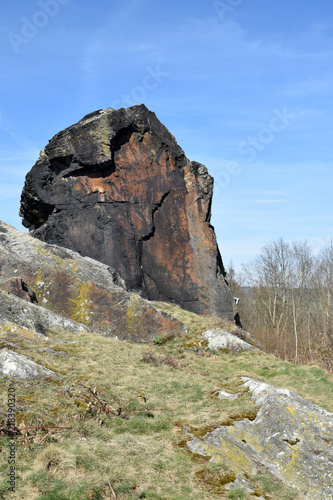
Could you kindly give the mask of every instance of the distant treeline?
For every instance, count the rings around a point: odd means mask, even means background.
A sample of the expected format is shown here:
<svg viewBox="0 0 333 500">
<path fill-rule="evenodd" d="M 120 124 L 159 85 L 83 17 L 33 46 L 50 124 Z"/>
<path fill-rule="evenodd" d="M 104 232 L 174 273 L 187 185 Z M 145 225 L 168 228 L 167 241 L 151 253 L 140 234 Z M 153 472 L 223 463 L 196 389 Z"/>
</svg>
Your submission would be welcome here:
<svg viewBox="0 0 333 500">
<path fill-rule="evenodd" d="M 307 242 L 286 243 L 282 238 L 264 246 L 258 256 L 248 264 L 243 264 L 241 273 L 236 274 L 231 263 L 228 270 L 227 278 L 233 294 L 240 298 L 238 309 L 244 329 L 248 330 L 261 344 L 264 350 L 294 362 L 309 363 L 319 363 L 333 372 L 333 241 L 330 241 L 316 256 Z"/>
</svg>

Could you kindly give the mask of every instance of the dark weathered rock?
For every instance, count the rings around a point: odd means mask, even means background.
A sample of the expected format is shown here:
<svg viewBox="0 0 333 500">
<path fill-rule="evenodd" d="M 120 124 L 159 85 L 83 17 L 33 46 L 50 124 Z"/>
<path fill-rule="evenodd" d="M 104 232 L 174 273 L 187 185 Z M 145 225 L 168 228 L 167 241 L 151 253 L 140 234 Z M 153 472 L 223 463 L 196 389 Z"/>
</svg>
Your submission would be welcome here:
<svg viewBox="0 0 333 500">
<path fill-rule="evenodd" d="M 68 248 L 100 261 L 116 269 L 125 281 L 128 289 L 139 292 L 147 299 L 173 301 L 194 312 L 222 316 L 232 319 L 232 296 L 225 282 L 225 273 L 213 228 L 210 224 L 213 181 L 205 166 L 188 160 L 172 135 L 143 104 L 126 109 L 96 111 L 53 137 L 27 176 L 21 199 L 21 212 L 24 225 L 40 240 Z"/>
<path fill-rule="evenodd" d="M 20 278 L 12 278 L 1 284 L 1 289 L 15 295 L 16 296 L 33 303 L 38 303 L 37 298 L 35 292 L 30 290 L 25 282 Z"/>
<path fill-rule="evenodd" d="M 0 326 L 6 329 L 21 328 L 46 335 L 59 331 L 94 331 L 124 340 L 131 340 L 137 342 L 150 342 L 157 337 L 166 337 L 187 332 L 183 324 L 171 316 L 155 309 L 151 304 L 134 293 L 126 292 L 123 281 L 113 269 L 88 257 L 82 257 L 78 253 L 39 241 L 28 234 L 23 233 L 0 221 Z M 23 280 L 27 289 L 35 293 L 38 304 L 31 304 L 29 295 L 21 297 L 20 280 Z M 21 276 L 18 282 L 12 277 L 16 275 Z M 14 292 L 18 288 L 18 298 Z M 7 285 L 14 283 L 17 287 Z"/>
</svg>

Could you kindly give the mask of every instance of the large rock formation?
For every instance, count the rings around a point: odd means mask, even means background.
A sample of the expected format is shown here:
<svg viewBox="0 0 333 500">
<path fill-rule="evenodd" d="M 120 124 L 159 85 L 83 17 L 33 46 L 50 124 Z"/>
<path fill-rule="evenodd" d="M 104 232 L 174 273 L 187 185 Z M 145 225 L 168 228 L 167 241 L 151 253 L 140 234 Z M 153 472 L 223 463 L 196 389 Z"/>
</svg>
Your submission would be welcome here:
<svg viewBox="0 0 333 500">
<path fill-rule="evenodd" d="M 0 221 L 0 327 L 7 330 L 14 331 L 18 328 L 46 335 L 53 334 L 58 330 L 81 331 L 92 331 L 126 340 L 138 342 L 150 342 L 158 337 L 166 337 L 187 332 L 183 324 L 171 316 L 155 309 L 151 304 L 134 293 L 126 292 L 123 281 L 113 269 L 88 257 L 82 257 L 78 253 L 39 241 L 28 234 L 23 233 Z"/>
<path fill-rule="evenodd" d="M 196 313 L 222 316 L 232 319 L 232 297 L 224 278 L 225 274 L 213 228 L 210 224 L 213 181 L 205 166 L 188 160 L 172 135 L 144 105 L 118 110 L 109 109 L 96 111 L 53 137 L 27 176 L 21 199 L 21 212 L 24 225 L 40 240 L 68 248 L 100 261 L 116 269 L 125 281 L 128 289 L 140 292 L 142 296 L 151 300 L 173 301 Z"/>
</svg>

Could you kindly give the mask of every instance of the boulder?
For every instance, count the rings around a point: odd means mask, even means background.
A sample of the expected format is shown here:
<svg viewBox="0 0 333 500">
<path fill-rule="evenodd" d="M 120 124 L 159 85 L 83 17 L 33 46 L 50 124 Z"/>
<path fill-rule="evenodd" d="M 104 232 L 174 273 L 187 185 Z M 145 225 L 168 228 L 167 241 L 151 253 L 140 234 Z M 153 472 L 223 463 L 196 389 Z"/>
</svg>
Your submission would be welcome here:
<svg viewBox="0 0 333 500">
<path fill-rule="evenodd" d="M 7 349 L 3 349 L 0 353 L 0 376 L 2 377 L 17 378 L 25 380 L 27 379 L 43 377 L 43 378 L 48 377 L 59 377 L 59 375 L 52 371 L 36 363 L 29 358 Z"/>
<path fill-rule="evenodd" d="M 175 302 L 186 309 L 201 314 L 208 314 L 233 319 L 233 298 L 225 280 L 225 272 L 213 228 L 210 223 L 213 181 L 205 166 L 188 160 L 172 135 L 143 104 L 129 108 L 99 110 L 86 116 L 74 125 L 58 133 L 52 138 L 27 176 L 22 194 L 20 212 L 23 222 L 33 236 L 43 241 L 73 250 L 100 261 L 116 270 L 125 281 L 128 289 L 140 293 L 145 299 Z"/>
<path fill-rule="evenodd" d="M 332 472 L 333 468 L 333 414 L 305 400 L 291 390 L 275 388 L 269 384 L 245 377 L 243 381 L 255 400 L 258 410 L 256 418 L 252 421 L 248 420 L 236 421 L 230 426 L 222 426 L 205 435 L 203 440 L 193 437 L 186 445 L 194 453 L 210 456 L 212 462 L 222 462 L 236 474 L 239 480 L 245 479 L 249 473 L 254 475 L 263 470 L 268 471 L 288 485 L 297 489 L 305 500 L 319 500 L 333 498 Z"/>
<path fill-rule="evenodd" d="M 231 353 L 236 352 L 249 351 L 255 349 L 252 345 L 227 331 L 218 327 L 213 329 L 209 329 L 202 333 L 203 337 L 208 340 L 207 348 L 215 350 L 224 350 Z"/>
<path fill-rule="evenodd" d="M 41 334 L 45 336 L 56 333 L 62 332 L 64 333 L 69 332 L 73 333 L 82 332 L 89 332 L 90 328 L 82 324 L 55 313 L 45 308 L 26 301 L 12 294 L 7 293 L 1 290 L 2 283 L 0 281 L 0 326 L 6 331 L 14 332 L 24 330 L 37 334 Z"/>
<path fill-rule="evenodd" d="M 80 331 L 93 331 L 124 340 L 131 340 L 137 342 L 150 342 L 158 337 L 165 337 L 186 333 L 186 327 L 173 317 L 152 307 L 150 303 L 137 295 L 126 291 L 123 281 L 115 270 L 88 257 L 84 258 L 75 252 L 42 242 L 0 221 L 0 321 L 45 334 L 59 330 Z M 28 300 L 29 296 L 15 296 L 15 288 L 8 289 L 8 284 L 17 274 L 31 293 L 35 293 L 37 304 L 33 304 Z"/>
</svg>

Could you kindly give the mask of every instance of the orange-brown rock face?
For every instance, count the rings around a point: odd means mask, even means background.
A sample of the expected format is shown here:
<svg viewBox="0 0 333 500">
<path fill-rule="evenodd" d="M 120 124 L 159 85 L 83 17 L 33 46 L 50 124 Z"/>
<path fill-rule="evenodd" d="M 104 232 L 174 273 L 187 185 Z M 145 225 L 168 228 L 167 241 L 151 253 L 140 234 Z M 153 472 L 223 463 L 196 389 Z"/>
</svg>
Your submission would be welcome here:
<svg viewBox="0 0 333 500">
<path fill-rule="evenodd" d="M 232 318 L 232 297 L 224 279 L 224 269 L 210 221 L 213 180 L 203 165 L 188 160 L 170 133 L 144 105 L 119 110 L 107 109 L 90 114 L 74 125 L 56 135 L 49 143 L 27 177 L 21 200 L 21 213 L 24 225 L 39 239 L 71 249 L 109 265 L 118 271 L 126 283 L 128 289 L 138 291 L 147 299 L 173 301 L 187 309 L 202 314 L 212 314 Z"/>
<path fill-rule="evenodd" d="M 130 340 L 138 343 L 151 342 L 159 337 L 166 338 L 186 333 L 186 328 L 182 323 L 164 312 L 157 310 L 146 300 L 133 293 L 126 292 L 124 282 L 115 271 L 106 265 L 68 250 L 36 240 L 29 235 L 21 232 L 0 221 L 0 327 L 11 328 L 22 328 L 47 335 L 53 331 L 73 331 L 88 330 L 123 340 Z"/>
</svg>

